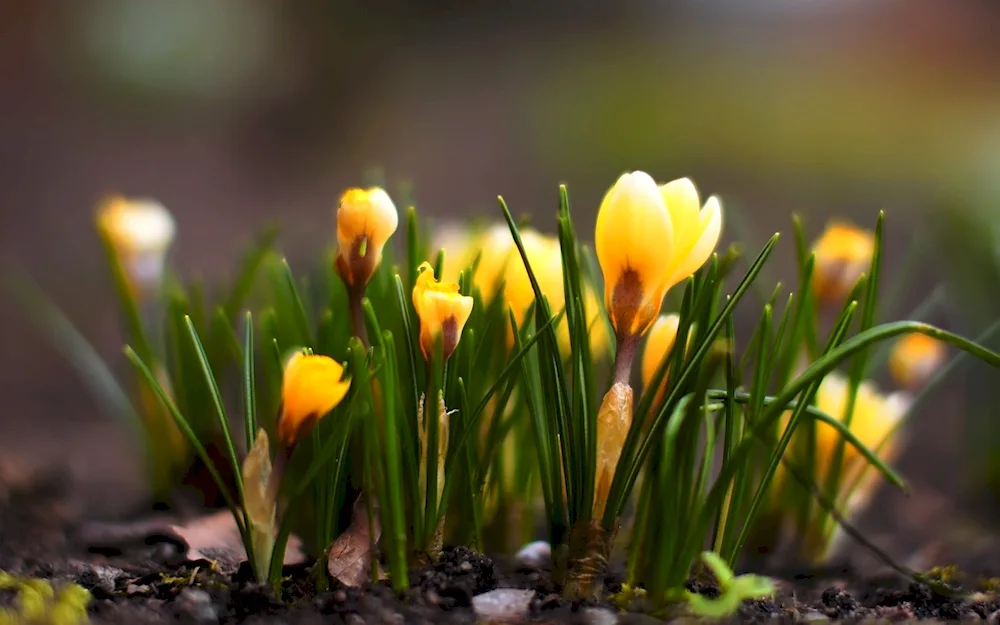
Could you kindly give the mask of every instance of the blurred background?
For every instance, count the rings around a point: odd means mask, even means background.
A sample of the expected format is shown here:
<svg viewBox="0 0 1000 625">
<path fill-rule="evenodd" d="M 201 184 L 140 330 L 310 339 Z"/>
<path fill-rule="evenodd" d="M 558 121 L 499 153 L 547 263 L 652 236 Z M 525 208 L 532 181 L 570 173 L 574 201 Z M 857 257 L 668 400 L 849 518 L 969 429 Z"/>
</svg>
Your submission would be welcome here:
<svg viewBox="0 0 1000 625">
<path fill-rule="evenodd" d="M 363 183 L 369 168 L 380 167 L 391 185 L 411 185 L 421 212 L 443 218 L 499 217 L 494 196 L 502 193 L 516 213 L 531 213 L 541 229 L 553 228 L 557 183 L 568 182 L 580 230 L 586 234 L 603 192 L 625 169 L 645 169 L 661 180 L 691 175 L 704 193 L 719 193 L 731 214 L 724 235 L 757 248 L 774 230 L 790 233 L 790 213 L 802 213 L 812 237 L 833 216 L 872 226 L 879 208 L 887 213 L 885 284 L 891 284 L 908 248 L 925 246 L 896 314 L 903 315 L 939 282 L 965 279 L 961 298 L 931 321 L 973 336 L 997 315 L 995 268 L 982 276 L 969 272 L 995 262 L 991 212 L 1000 188 L 1000 4 L 986 0 L 621 0 L 588 2 L 467 1 L 55 0 L 0 3 L 0 252 L 4 266 L 23 265 L 111 359 L 120 347 L 118 323 L 92 222 L 95 202 L 108 191 L 158 198 L 174 212 L 181 226 L 173 260 L 184 274 L 224 278 L 251 235 L 269 220 L 283 222 L 281 245 L 292 260 L 310 258 L 334 236 L 332 211 L 343 188 Z M 142 480 L 125 433 L 100 412 L 72 371 L 11 305 L 0 307 L 0 459 L 9 471 L 59 462 L 82 479 L 83 488 L 117 494 L 100 505 L 105 515 L 127 509 Z M 995 396 L 993 373 L 977 365 L 957 377 L 913 418 L 911 442 L 899 466 L 916 484 L 900 519 L 927 523 L 911 509 L 921 497 L 940 507 L 954 491 L 976 504 L 994 498 L 970 478 L 965 447 L 969 399 Z M 786 238 L 770 277 L 791 277 L 791 237 Z M 969 231 L 979 234 L 976 257 L 966 244 Z"/>
</svg>

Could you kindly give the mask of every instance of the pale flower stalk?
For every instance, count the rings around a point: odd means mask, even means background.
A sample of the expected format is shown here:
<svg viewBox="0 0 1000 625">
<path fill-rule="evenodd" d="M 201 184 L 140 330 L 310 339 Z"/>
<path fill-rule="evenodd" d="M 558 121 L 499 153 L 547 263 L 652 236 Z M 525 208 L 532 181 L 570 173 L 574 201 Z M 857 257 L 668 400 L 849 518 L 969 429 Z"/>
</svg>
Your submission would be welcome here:
<svg viewBox="0 0 1000 625">
<path fill-rule="evenodd" d="M 272 472 L 268 435 L 261 428 L 257 434 L 253 445 L 242 465 L 242 474 L 244 485 L 244 508 L 252 527 L 251 539 L 254 552 L 255 571 L 258 581 L 265 581 L 268 577 L 270 564 L 273 554 L 276 527 L 278 474 Z"/>
</svg>

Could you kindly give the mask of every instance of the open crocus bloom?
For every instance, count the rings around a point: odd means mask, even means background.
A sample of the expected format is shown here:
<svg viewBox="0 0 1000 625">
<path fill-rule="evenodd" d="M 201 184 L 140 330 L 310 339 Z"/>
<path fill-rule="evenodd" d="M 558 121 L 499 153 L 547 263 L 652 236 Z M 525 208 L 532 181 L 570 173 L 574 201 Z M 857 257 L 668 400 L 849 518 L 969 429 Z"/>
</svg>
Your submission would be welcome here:
<svg viewBox="0 0 1000 625">
<path fill-rule="evenodd" d="M 282 384 L 282 404 L 277 427 L 279 438 L 285 447 L 292 447 L 312 430 L 318 421 L 340 404 L 350 388 L 350 380 L 343 380 L 344 368 L 341 364 L 326 356 L 309 354 L 298 352 L 291 357 L 285 367 Z"/>
<path fill-rule="evenodd" d="M 637 171 L 623 175 L 606 194 L 599 209 L 595 233 L 596 250 L 605 280 L 605 305 L 619 341 L 644 335 L 659 313 L 661 304 L 668 289 L 689 277 L 706 262 L 716 247 L 721 231 L 721 205 L 714 195 L 701 207 L 697 190 L 689 179 L 683 178 L 660 186 L 646 173 Z"/>
<path fill-rule="evenodd" d="M 464 327 L 472 311 L 474 299 L 459 293 L 458 283 L 439 282 L 435 279 L 430 264 L 425 262 L 420 266 L 417 280 L 412 293 L 414 308 L 420 320 L 420 346 L 426 360 L 430 361 L 433 355 L 436 343 L 441 340 L 444 360 L 448 359 L 457 347 Z"/>
</svg>

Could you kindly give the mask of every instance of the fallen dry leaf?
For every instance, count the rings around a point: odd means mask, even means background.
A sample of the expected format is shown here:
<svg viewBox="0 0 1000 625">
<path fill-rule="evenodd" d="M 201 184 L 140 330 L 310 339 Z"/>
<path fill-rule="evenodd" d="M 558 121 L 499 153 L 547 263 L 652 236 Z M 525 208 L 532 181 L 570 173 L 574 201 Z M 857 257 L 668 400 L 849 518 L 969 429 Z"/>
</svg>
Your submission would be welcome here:
<svg viewBox="0 0 1000 625">
<path fill-rule="evenodd" d="M 182 525 L 170 525 L 169 528 L 187 547 L 186 557 L 190 560 L 204 559 L 217 561 L 221 564 L 236 566 L 247 558 L 243 543 L 234 518 L 229 511 L 221 511 L 216 513 L 196 518 Z M 300 539 L 292 534 L 288 540 L 284 560 L 286 565 L 303 563 L 305 559 Z"/>
<path fill-rule="evenodd" d="M 160 543 L 174 544 L 179 554 L 188 560 L 215 560 L 226 570 L 235 570 L 247 557 L 234 517 L 226 510 L 194 518 L 184 523 L 174 524 L 167 518 L 150 518 L 124 523 L 93 522 L 85 524 L 77 530 L 76 537 L 90 548 L 102 551 L 123 551 Z M 305 561 L 301 540 L 292 534 L 288 541 L 284 561 L 286 565 L 301 563 Z"/>
<path fill-rule="evenodd" d="M 328 573 L 348 587 L 360 587 L 368 578 L 369 566 L 372 558 L 371 545 L 379 540 L 381 532 L 377 514 L 374 523 L 375 537 L 371 536 L 366 504 L 363 495 L 355 502 L 351 524 L 333 543 L 328 552 Z"/>
</svg>

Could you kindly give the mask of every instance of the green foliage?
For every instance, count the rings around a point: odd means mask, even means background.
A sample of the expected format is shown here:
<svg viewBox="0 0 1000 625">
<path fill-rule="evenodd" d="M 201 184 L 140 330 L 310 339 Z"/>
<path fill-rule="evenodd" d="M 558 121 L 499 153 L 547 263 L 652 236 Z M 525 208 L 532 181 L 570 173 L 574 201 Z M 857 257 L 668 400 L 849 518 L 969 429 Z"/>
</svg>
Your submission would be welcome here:
<svg viewBox="0 0 1000 625">
<path fill-rule="evenodd" d="M 203 286 L 197 280 L 184 283 L 175 276 L 166 276 L 155 293 L 139 295 L 127 276 L 121 260 L 107 236 L 99 232 L 118 306 L 123 322 L 126 340 L 187 417 L 189 424 L 201 440 L 207 442 L 222 434 L 216 422 L 211 390 L 204 385 L 200 358 L 186 338 L 188 319 L 205 339 L 203 349 L 212 368 L 223 371 L 232 359 L 241 357 L 233 330 L 252 295 L 257 275 L 266 253 L 274 243 L 275 231 L 269 228 L 249 248 L 229 283 L 220 285 L 211 301 L 207 301 Z M 73 366 L 102 406 L 129 428 L 147 461 L 150 484 L 157 498 L 168 501 L 189 468 L 192 452 L 170 418 L 153 399 L 153 390 L 144 380 L 117 376 L 113 363 L 107 362 L 59 308 L 25 275 L 11 275 L 10 286 L 39 330 Z"/>
<path fill-rule="evenodd" d="M 137 394 L 129 394 L 58 310 L 32 294 L 54 339 L 79 366 L 90 366 L 90 379 L 108 401 L 130 417 L 151 446 L 172 440 L 146 417 L 155 414 L 205 463 L 238 526 L 253 570 L 278 588 L 288 539 L 294 532 L 323 566 L 330 545 L 345 528 L 344 513 L 363 497 L 372 537 L 370 571 L 375 581 L 381 559 L 397 592 L 408 588 L 410 567 L 436 559 L 444 542 L 508 550 L 533 520 L 527 512 L 540 496 L 556 558 L 555 579 L 572 589 L 578 569 L 602 572 L 627 506 L 635 509 L 627 556 L 628 580 L 618 601 L 630 603 L 642 595 L 655 611 L 683 601 L 695 615 L 715 618 L 732 614 L 744 599 L 763 597 L 774 591 L 768 579 L 731 573 L 747 545 L 776 524 L 816 533 L 824 551 L 860 478 L 840 467 L 849 453 L 897 487 L 905 484 L 851 423 L 862 382 L 883 355 L 877 344 L 909 332 L 927 334 L 998 368 L 1000 356 L 976 343 L 917 320 L 877 324 L 883 218 L 878 219 L 872 264 L 837 311 L 823 310 L 811 287 L 817 264 L 800 221 L 794 221 L 798 274 L 795 292 L 762 284 L 766 264 L 779 243 L 776 233 L 739 274 L 737 248 L 717 254 L 677 287 L 679 323 L 674 346 L 637 399 L 617 464 L 598 457 L 600 400 L 612 379 L 592 340 L 607 317 L 593 297 L 593 255 L 578 241 L 565 186 L 559 188 L 557 211 L 561 293 L 554 292 L 548 267 L 533 267 L 530 241 L 501 197 L 500 206 L 514 246 L 507 262 L 524 264 L 533 299 L 526 310 L 515 310 L 508 284 L 490 285 L 493 249 L 483 249 L 462 267 L 431 246 L 412 207 L 405 213 L 405 246 L 398 258 L 389 245 L 366 287 L 344 285 L 329 249 L 311 269 L 295 271 L 266 238 L 250 253 L 227 294 L 212 307 L 198 284 L 166 283 L 161 333 L 151 330 L 109 245 L 109 258 L 129 337 L 126 354 L 137 372 Z M 240 461 L 261 428 L 277 441 L 287 357 L 298 351 L 328 356 L 344 364 L 352 385 L 346 398 L 305 437 L 271 452 L 276 488 L 277 525 L 271 547 L 271 520 L 254 526 Z M 419 267 L 430 261 L 438 278 L 450 266 L 462 295 L 473 299 L 472 313 L 447 361 L 440 342 L 428 358 L 420 347 L 421 319 L 412 301 Z M 824 414 L 814 400 L 825 378 L 840 367 L 848 370 L 845 415 Z M 722 594 L 713 600 L 683 591 L 686 581 L 702 564 L 712 571 Z M 838 436 L 831 463 L 820 467 L 816 427 L 831 428 Z M 740 315 L 758 320 L 746 341 L 735 329 Z M 254 313 L 246 310 L 258 274 L 265 279 Z M 209 457 L 210 444 L 222 450 L 224 468 Z M 830 328 L 821 327 L 821 316 L 833 312 Z M 759 307 L 746 294 L 761 295 Z"/>
</svg>

